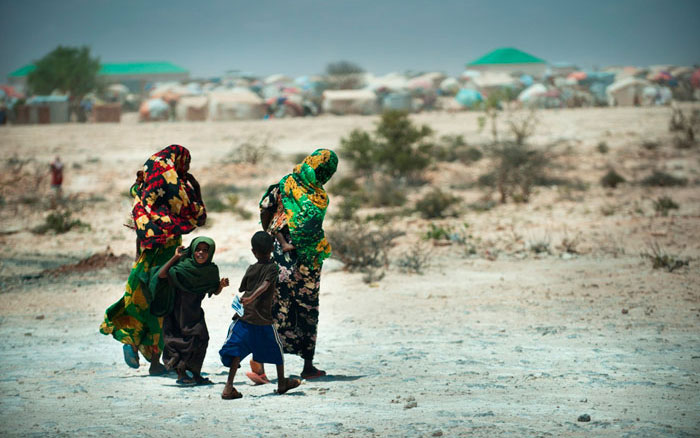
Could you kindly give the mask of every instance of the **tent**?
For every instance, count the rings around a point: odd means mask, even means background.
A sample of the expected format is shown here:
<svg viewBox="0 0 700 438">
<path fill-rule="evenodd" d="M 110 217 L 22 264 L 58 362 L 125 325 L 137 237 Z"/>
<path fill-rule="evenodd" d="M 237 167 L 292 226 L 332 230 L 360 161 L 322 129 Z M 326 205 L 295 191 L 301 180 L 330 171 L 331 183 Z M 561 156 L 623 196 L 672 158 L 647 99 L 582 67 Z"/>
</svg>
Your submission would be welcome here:
<svg viewBox="0 0 700 438">
<path fill-rule="evenodd" d="M 230 120 L 261 119 L 266 115 L 266 106 L 264 101 L 258 95 L 247 89 L 243 88 L 234 88 L 229 90 L 214 91 L 209 94 L 209 117 L 213 120 L 219 121 Z"/>
<path fill-rule="evenodd" d="M 66 123 L 70 121 L 70 109 L 68 96 L 51 95 L 53 96 L 33 96 L 26 101 L 27 106 L 29 106 L 29 123 Z"/>
<path fill-rule="evenodd" d="M 397 92 L 408 88 L 408 80 L 404 75 L 397 73 L 390 73 L 380 77 L 375 77 L 368 73 L 365 77 L 365 81 L 367 85 L 367 88 L 373 91 L 384 92 Z"/>
<path fill-rule="evenodd" d="M 323 111 L 338 115 L 351 114 L 360 114 L 367 115 L 377 113 L 378 109 L 377 97 L 374 92 L 368 89 L 361 89 L 357 90 L 327 90 L 323 92 Z"/>
<path fill-rule="evenodd" d="M 471 108 L 483 100 L 483 98 L 480 92 L 476 90 L 467 88 L 461 88 L 455 97 L 455 99 L 458 103 L 464 107 Z"/>
<path fill-rule="evenodd" d="M 609 104 L 612 106 L 630 106 L 642 104 L 642 99 L 643 89 L 650 84 L 647 81 L 633 77 L 628 76 L 613 83 L 606 88 L 606 94 L 608 97 Z"/>
<path fill-rule="evenodd" d="M 547 65 L 544 60 L 512 47 L 506 47 L 497 49 L 467 64 L 467 68 L 484 72 L 497 72 L 510 74 L 517 73 L 529 74 L 535 77 L 542 77 L 545 73 L 547 69 Z"/>
<path fill-rule="evenodd" d="M 538 98 L 546 96 L 547 92 L 547 88 L 542 84 L 536 83 L 523 90 L 518 96 L 518 101 L 525 103 L 535 103 L 538 99 Z"/>
<path fill-rule="evenodd" d="M 406 92 L 395 92 L 385 95 L 382 99 L 382 109 L 387 110 L 392 110 L 413 111 L 413 99 L 410 93 Z"/>
<path fill-rule="evenodd" d="M 473 78 L 474 84 L 480 89 L 484 89 L 506 87 L 515 86 L 516 81 L 510 74 L 502 72 L 487 72 Z"/>
<path fill-rule="evenodd" d="M 459 81 L 457 79 L 452 77 L 448 77 L 441 82 L 439 86 L 439 90 L 444 94 L 454 95 L 459 91 L 460 87 Z"/>
<path fill-rule="evenodd" d="M 208 114 L 208 105 L 209 101 L 206 96 L 185 96 L 180 99 L 176 108 L 176 116 L 177 120 L 196 121 L 202 121 L 207 120 Z"/>
<path fill-rule="evenodd" d="M 143 101 L 139 109 L 140 121 L 148 121 L 167 120 L 169 115 L 170 107 L 165 101 L 159 98 L 154 98 Z"/>
</svg>

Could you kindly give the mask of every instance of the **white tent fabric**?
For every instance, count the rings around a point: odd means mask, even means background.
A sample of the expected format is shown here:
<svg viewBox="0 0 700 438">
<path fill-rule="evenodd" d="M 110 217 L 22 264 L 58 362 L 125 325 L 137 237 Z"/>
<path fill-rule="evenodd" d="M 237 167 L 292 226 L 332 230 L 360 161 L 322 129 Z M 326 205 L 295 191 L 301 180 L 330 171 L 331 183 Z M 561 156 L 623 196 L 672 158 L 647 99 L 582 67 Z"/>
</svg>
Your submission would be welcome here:
<svg viewBox="0 0 700 438">
<path fill-rule="evenodd" d="M 543 84 L 535 83 L 521 92 L 518 97 L 518 100 L 522 102 L 528 102 L 534 100 L 543 95 L 547 92 L 547 88 Z"/>
<path fill-rule="evenodd" d="M 363 115 L 375 114 L 378 110 L 378 105 L 377 98 L 374 92 L 368 89 L 362 89 L 358 90 L 327 90 L 323 92 L 323 111 L 339 115 L 348 114 L 365 114 Z"/>
<path fill-rule="evenodd" d="M 480 88 L 490 88 L 495 87 L 510 86 L 515 84 L 516 80 L 506 73 L 502 72 L 487 72 L 477 76 L 472 79 L 476 86 Z"/>
<path fill-rule="evenodd" d="M 636 104 L 641 104 L 643 92 L 644 88 L 650 85 L 650 83 L 644 80 L 629 76 L 627 76 L 613 83 L 606 88 L 606 95 L 608 96 L 609 104 L 612 106 L 632 106 Z"/>
<path fill-rule="evenodd" d="M 265 115 L 266 107 L 264 102 L 256 93 L 244 88 L 234 88 L 229 90 L 216 91 L 209 93 L 209 113 L 211 120 L 230 120 L 257 119 L 261 118 Z"/>
</svg>

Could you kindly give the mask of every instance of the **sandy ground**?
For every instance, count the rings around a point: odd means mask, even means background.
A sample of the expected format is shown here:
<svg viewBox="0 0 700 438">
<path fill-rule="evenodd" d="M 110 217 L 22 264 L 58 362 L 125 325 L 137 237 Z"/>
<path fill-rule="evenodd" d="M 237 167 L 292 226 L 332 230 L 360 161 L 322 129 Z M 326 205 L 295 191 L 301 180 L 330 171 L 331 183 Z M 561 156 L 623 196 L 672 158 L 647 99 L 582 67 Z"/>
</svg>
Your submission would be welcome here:
<svg viewBox="0 0 700 438">
<path fill-rule="evenodd" d="M 0 377 L 0 435 L 5 436 L 294 436 L 647 437 L 700 437 L 700 199 L 700 152 L 671 147 L 667 108 L 542 111 L 534 145 L 558 140 L 570 146 L 565 172 L 590 184 L 590 189 L 572 194 L 556 188 L 539 188 L 530 204 L 509 204 L 479 213 L 463 208 L 460 217 L 433 222 L 457 228 L 468 222 L 467 245 L 423 246 L 433 256 L 423 275 L 402 273 L 393 263 L 383 280 L 369 285 L 331 258 L 323 268 L 317 364 L 330 374 L 322 380 L 308 381 L 285 397 L 273 395 L 274 385 L 250 386 L 241 371 L 235 382 L 244 399 L 224 402 L 219 398 L 227 371 L 217 359 L 231 316 L 231 290 L 204 302 L 211 339 L 203 369 L 216 385 L 184 389 L 176 386 L 173 377 L 148 377 L 146 367 L 134 371 L 123 364 L 121 345 L 97 331 L 105 308 L 122 295 L 134 244 L 132 232 L 122 226 L 130 206 L 125 194 L 139 165 L 153 152 L 170 143 L 185 144 L 193 153 L 192 170 L 203 184 L 235 184 L 240 190 L 242 207 L 253 212 L 262 189 L 292 168 L 292 156 L 321 146 L 337 148 L 339 139 L 355 128 L 372 129 L 376 117 L 329 117 L 248 122 L 138 124 L 129 120 L 117 125 L 4 127 L 0 131 L 2 159 L 32 157 L 44 166 L 58 153 L 67 164 L 65 190 L 77 216 L 92 227 L 59 235 L 35 235 L 29 230 L 44 220 L 43 204 L 19 203 L 17 188 L 3 179 L 0 245 Z M 251 258 L 247 242 L 258 223 L 230 213 L 211 213 L 211 224 L 195 233 L 217 239 L 216 263 L 236 285 Z M 482 195 L 469 185 L 487 165 L 486 160 L 470 167 L 442 163 L 429 174 L 433 185 L 451 189 L 469 204 Z M 633 183 L 608 191 L 597 183 L 611 163 L 632 182 L 659 168 L 690 179 L 684 188 L 643 188 Z M 443 134 L 463 134 L 471 144 L 489 139 L 477 130 L 477 114 L 430 113 L 412 117 Z M 239 142 L 267 137 L 279 157 L 256 166 L 228 163 L 226 157 Z M 394 263 L 426 230 L 429 224 L 414 213 L 394 222 L 408 233 L 391 252 Z M 640 255 L 653 242 L 690 264 L 671 273 L 655 269 Z M 73 263 L 108 249 L 119 257 L 101 269 L 50 274 L 44 271 Z M 667 217 L 656 216 L 651 201 L 663 195 L 670 196 L 681 206 Z M 287 373 L 298 376 L 302 363 L 298 357 L 286 356 Z M 536 254 L 527 248 L 536 241 L 551 242 L 551 253 Z M 576 254 L 562 250 L 561 240 L 579 235 Z M 654 151 L 639 146 L 645 139 L 661 142 Z M 605 156 L 595 150 L 602 140 L 611 148 Z M 46 179 L 31 193 L 47 194 Z M 331 205 L 327 227 L 332 227 L 335 204 Z M 590 422 L 576 421 L 586 413 Z"/>
</svg>

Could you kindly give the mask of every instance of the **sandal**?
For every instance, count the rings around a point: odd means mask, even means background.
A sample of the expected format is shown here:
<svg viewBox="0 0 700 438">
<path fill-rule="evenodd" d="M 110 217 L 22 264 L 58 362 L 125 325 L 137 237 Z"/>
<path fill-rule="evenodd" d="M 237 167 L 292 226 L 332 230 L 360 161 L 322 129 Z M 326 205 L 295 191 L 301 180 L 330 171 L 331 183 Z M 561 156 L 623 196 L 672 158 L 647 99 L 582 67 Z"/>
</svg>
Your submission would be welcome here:
<svg viewBox="0 0 700 438">
<path fill-rule="evenodd" d="M 208 378 L 201 378 L 200 380 L 196 380 L 195 382 L 197 386 L 206 385 L 213 385 L 214 383 Z"/>
<path fill-rule="evenodd" d="M 135 352 L 130 344 L 123 344 L 123 351 L 124 359 L 127 365 L 132 368 L 138 369 L 140 365 L 139 360 L 138 353 Z"/>
<path fill-rule="evenodd" d="M 256 386 L 259 385 L 270 383 L 269 379 L 266 376 L 266 374 L 258 374 L 252 371 L 248 371 L 250 372 L 246 372 L 246 376 L 253 382 L 254 382 Z"/>
<path fill-rule="evenodd" d="M 187 378 L 176 379 L 176 384 L 180 386 L 194 386 L 197 384 L 193 379 Z"/>
<path fill-rule="evenodd" d="M 311 380 L 322 377 L 327 376 L 326 371 L 317 369 L 314 369 L 316 370 L 310 373 L 306 373 L 302 372 L 300 377 L 306 380 Z"/>
<path fill-rule="evenodd" d="M 227 392 L 225 388 L 221 395 L 221 398 L 225 400 L 239 399 L 242 398 L 242 394 L 239 392 L 234 388 L 233 387 L 231 392 Z"/>
</svg>

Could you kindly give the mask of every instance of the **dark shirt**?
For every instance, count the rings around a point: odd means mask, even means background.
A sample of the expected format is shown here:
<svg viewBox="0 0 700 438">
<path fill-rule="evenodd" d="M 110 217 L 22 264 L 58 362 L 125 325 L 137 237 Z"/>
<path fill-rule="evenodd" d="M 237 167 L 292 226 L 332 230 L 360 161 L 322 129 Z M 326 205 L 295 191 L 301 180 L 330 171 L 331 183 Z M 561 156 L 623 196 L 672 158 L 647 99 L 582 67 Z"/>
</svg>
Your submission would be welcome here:
<svg viewBox="0 0 700 438">
<path fill-rule="evenodd" d="M 244 293 L 243 298 L 250 296 L 265 280 L 270 282 L 268 289 L 252 302 L 244 307 L 244 315 L 240 320 L 256 325 L 270 325 L 273 323 L 272 312 L 272 306 L 276 296 L 276 288 L 278 277 L 278 266 L 272 261 L 265 263 L 259 262 L 248 267 L 239 287 L 239 291 Z"/>
</svg>

